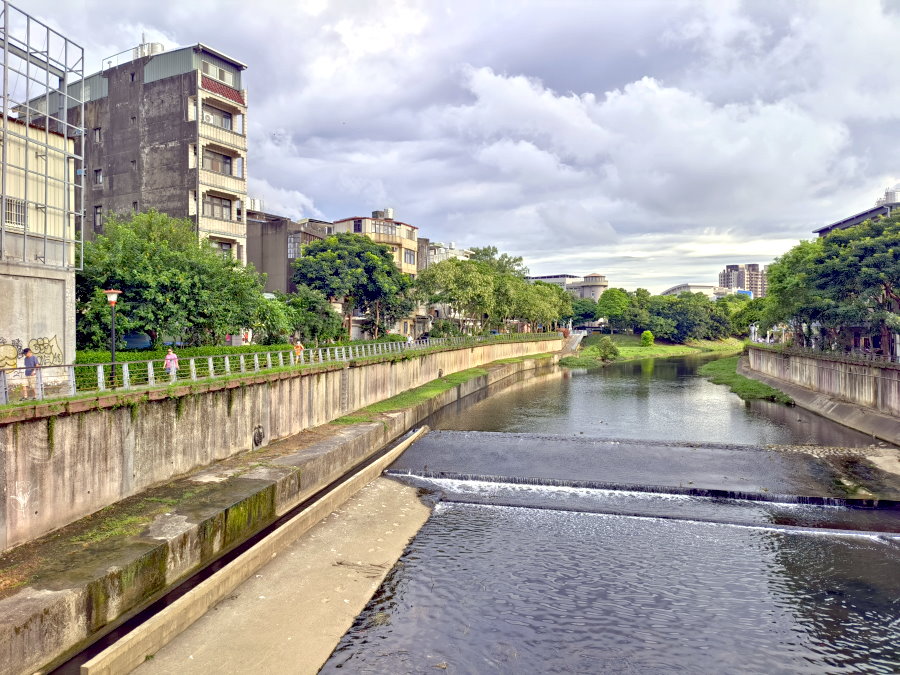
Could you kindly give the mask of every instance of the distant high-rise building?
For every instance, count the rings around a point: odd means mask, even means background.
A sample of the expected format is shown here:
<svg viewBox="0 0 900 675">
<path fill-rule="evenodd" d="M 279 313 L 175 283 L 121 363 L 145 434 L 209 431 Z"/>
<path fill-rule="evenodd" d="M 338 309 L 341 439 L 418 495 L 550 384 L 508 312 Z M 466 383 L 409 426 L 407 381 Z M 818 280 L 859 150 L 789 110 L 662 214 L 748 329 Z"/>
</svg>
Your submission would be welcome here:
<svg viewBox="0 0 900 675">
<path fill-rule="evenodd" d="M 719 273 L 719 286 L 731 289 L 738 289 L 752 291 L 753 297 L 758 298 L 765 297 L 767 289 L 767 268 L 756 264 L 733 264 L 726 265 L 723 271 Z"/>
<path fill-rule="evenodd" d="M 202 43 L 166 52 L 159 43 L 146 43 L 104 60 L 101 71 L 83 79 L 85 118 L 85 157 L 76 168 L 82 171 L 86 182 L 83 198 L 85 240 L 102 231 L 104 219 L 110 215 L 155 209 L 170 216 L 192 219 L 199 234 L 224 253 L 246 262 L 246 209 L 240 208 L 247 197 L 247 96 L 241 80 L 245 65 Z M 35 100 L 34 106 L 56 115 L 68 107 L 70 121 L 76 106 L 52 96 Z M 82 81 L 69 84 L 69 93 L 81 91 Z"/>
</svg>

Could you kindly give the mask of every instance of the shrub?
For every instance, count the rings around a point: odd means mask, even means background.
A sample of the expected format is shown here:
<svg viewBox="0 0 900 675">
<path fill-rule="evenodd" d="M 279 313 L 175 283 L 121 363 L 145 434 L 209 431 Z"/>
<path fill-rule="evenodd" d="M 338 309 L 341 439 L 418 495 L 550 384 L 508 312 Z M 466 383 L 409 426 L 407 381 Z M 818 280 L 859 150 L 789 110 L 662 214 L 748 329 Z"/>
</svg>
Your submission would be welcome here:
<svg viewBox="0 0 900 675">
<path fill-rule="evenodd" d="M 641 342 L 642 346 L 647 347 L 653 346 L 654 342 L 654 336 L 652 332 L 646 329 L 641 335 Z"/>
<path fill-rule="evenodd" d="M 619 350 L 618 348 L 609 336 L 605 336 L 597 342 L 596 349 L 597 349 L 599 358 L 605 361 L 611 361 L 619 356 Z"/>
</svg>

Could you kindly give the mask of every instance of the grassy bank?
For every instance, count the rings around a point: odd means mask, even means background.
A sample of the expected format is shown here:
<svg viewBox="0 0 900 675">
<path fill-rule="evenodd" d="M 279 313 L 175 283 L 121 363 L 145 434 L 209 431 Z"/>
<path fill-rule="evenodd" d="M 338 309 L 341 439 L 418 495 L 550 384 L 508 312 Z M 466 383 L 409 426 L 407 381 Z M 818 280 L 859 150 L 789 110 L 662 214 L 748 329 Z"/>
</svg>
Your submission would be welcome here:
<svg viewBox="0 0 900 675">
<path fill-rule="evenodd" d="M 788 395 L 761 382 L 744 377 L 736 372 L 739 356 L 734 356 L 715 360 L 704 365 L 699 369 L 699 373 L 716 384 L 728 385 L 732 391 L 745 400 L 762 399 L 793 405 L 794 401 Z"/>
<path fill-rule="evenodd" d="M 609 362 L 602 361 L 597 343 L 604 337 L 610 337 L 619 351 L 619 356 L 612 361 L 623 361 L 650 358 L 661 358 L 713 352 L 735 353 L 741 350 L 743 345 L 742 341 L 732 338 L 720 341 L 703 340 L 690 342 L 686 344 L 656 343 L 650 346 L 643 346 L 639 335 L 617 335 L 607 336 L 595 334 L 584 339 L 582 348 L 576 355 L 564 357 L 560 361 L 560 365 L 575 368 L 586 368 L 602 366 Z"/>
</svg>

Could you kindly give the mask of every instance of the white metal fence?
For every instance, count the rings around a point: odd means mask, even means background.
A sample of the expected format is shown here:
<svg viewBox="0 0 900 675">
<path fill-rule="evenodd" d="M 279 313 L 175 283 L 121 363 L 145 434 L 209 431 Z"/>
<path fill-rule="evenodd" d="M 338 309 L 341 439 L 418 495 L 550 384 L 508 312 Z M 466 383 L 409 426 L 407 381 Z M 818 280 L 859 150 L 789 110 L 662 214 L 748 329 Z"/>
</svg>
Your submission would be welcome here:
<svg viewBox="0 0 900 675">
<path fill-rule="evenodd" d="M 437 338 L 406 342 L 376 342 L 301 350 L 298 356 L 291 350 L 238 353 L 178 358 L 178 367 L 167 371 L 163 359 L 109 363 L 39 366 L 29 370 L 23 367 L 0 369 L 0 405 L 22 401 L 69 397 L 84 393 L 145 388 L 265 371 L 279 368 L 331 364 L 437 348 L 449 348 L 498 343 L 561 339 L 561 333 L 526 333 L 484 336 Z"/>
</svg>

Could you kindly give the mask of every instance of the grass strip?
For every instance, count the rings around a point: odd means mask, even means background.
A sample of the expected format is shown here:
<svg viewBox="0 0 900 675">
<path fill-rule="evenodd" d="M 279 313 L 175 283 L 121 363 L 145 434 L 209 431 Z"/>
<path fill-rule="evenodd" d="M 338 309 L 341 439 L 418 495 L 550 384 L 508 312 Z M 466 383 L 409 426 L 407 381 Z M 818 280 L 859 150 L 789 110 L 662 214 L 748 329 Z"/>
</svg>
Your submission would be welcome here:
<svg viewBox="0 0 900 675">
<path fill-rule="evenodd" d="M 483 368 L 472 368 L 433 380 L 419 387 L 407 391 L 356 411 L 351 415 L 345 416 L 334 420 L 332 424 L 346 425 L 357 423 L 374 421 L 374 417 L 381 413 L 396 411 L 412 407 L 474 378 L 487 374 L 487 370 Z"/>
<path fill-rule="evenodd" d="M 698 372 L 715 384 L 729 385 L 731 391 L 745 400 L 752 400 L 756 399 L 773 401 L 790 405 L 794 404 L 793 399 L 782 392 L 764 383 L 742 376 L 736 372 L 739 356 L 733 356 L 715 360 L 703 365 Z"/>
<path fill-rule="evenodd" d="M 584 346 L 578 354 L 561 358 L 560 365 L 571 368 L 588 368 L 602 366 L 612 362 L 616 362 L 652 358 L 662 358 L 714 352 L 738 352 L 743 348 L 743 342 L 735 338 L 730 338 L 723 340 L 697 340 L 682 344 L 655 343 L 650 346 L 643 346 L 639 335 L 621 335 L 605 336 L 596 334 L 583 339 Z M 597 343 L 604 337 L 611 337 L 619 351 L 619 356 L 611 361 L 603 361 Z"/>
</svg>

